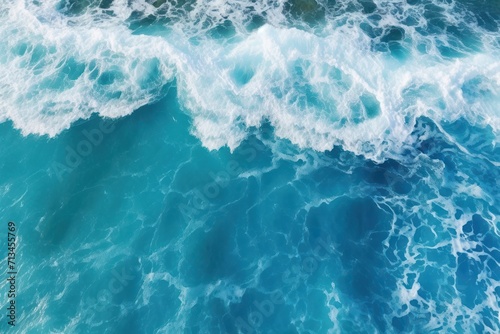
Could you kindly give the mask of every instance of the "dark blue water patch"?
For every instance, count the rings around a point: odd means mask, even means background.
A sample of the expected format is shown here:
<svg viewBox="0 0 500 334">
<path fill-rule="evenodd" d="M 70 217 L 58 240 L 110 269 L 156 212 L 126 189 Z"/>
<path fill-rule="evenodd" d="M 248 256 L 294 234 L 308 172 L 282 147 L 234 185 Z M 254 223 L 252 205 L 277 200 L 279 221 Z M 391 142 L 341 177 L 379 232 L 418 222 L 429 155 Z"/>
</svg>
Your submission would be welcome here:
<svg viewBox="0 0 500 334">
<path fill-rule="evenodd" d="M 170 31 L 166 28 L 171 22 L 171 18 L 163 16 L 150 14 L 146 15 L 142 12 L 136 10 L 132 11 L 126 22 L 127 22 L 129 29 L 133 31 L 133 33 L 138 35 L 142 34 L 149 35 L 162 35 L 160 33 Z"/>
<path fill-rule="evenodd" d="M 451 23 L 448 18 L 449 13 L 446 12 L 445 8 L 436 3 L 424 1 L 417 1 L 413 4 L 424 7 L 423 18 L 426 22 L 426 26 L 419 26 L 413 16 L 409 15 L 404 15 L 400 8 L 395 10 L 399 10 L 402 18 L 399 26 L 380 27 L 378 21 L 373 21 L 374 27 L 370 27 L 366 23 L 362 23 L 361 27 L 371 38 L 375 38 L 381 35 L 381 31 L 386 30 L 381 40 L 375 43 L 374 50 L 385 52 L 390 49 L 392 54 L 398 59 L 405 59 L 409 54 L 409 52 L 404 44 L 400 43 L 404 38 L 401 34 L 404 26 L 416 26 L 416 31 L 423 36 L 446 36 L 446 42 L 439 39 L 435 40 L 438 49 L 443 57 L 450 58 L 460 58 L 471 52 L 477 52 L 481 49 L 482 44 L 473 20 L 469 19 L 472 14 L 465 14 L 465 21 L 456 25 Z M 468 12 L 468 10 L 458 6 L 456 12 L 461 15 Z"/>
<path fill-rule="evenodd" d="M 446 26 L 446 20 L 445 9 L 433 3 L 429 3 L 424 6 L 424 17 L 427 21 L 427 25 L 425 29 L 423 28 L 419 28 L 420 32 L 425 35 L 430 34 L 437 34 L 442 33 Z"/>
<path fill-rule="evenodd" d="M 414 323 L 414 317 L 410 312 L 408 315 L 400 317 L 393 317 L 392 320 L 392 324 L 397 332 L 409 332 L 413 330 L 415 321 Z"/>
<path fill-rule="evenodd" d="M 415 233 L 414 239 L 418 244 L 422 244 L 424 245 L 426 244 L 433 245 L 436 239 L 436 236 L 431 228 L 427 226 L 422 226 L 417 229 Z"/>
<path fill-rule="evenodd" d="M 401 43 L 395 42 L 389 42 L 388 45 L 389 50 L 392 57 L 399 61 L 404 62 L 409 57 L 411 53 L 408 48 L 404 47 Z"/>
<path fill-rule="evenodd" d="M 218 24 L 214 27 L 209 30 L 208 29 L 207 35 L 215 39 L 228 39 L 236 35 L 236 30 L 231 20 L 224 20 L 223 22 Z"/>
<path fill-rule="evenodd" d="M 417 126 L 422 128 L 426 134 L 433 133 L 429 138 L 421 142 L 418 147 L 423 152 L 431 157 L 440 159 L 445 164 L 446 168 L 444 171 L 446 178 L 458 182 L 464 182 L 463 178 L 457 175 L 459 166 L 467 166 L 465 170 L 469 176 L 477 180 L 483 189 L 490 193 L 495 201 L 498 201 L 494 188 L 496 180 L 499 176 L 498 169 L 492 167 L 491 161 L 497 161 L 500 157 L 500 152 L 496 147 L 492 145 L 492 129 L 488 126 L 484 128 L 471 125 L 462 118 L 452 123 L 444 123 L 442 126 L 446 132 L 454 138 L 452 142 L 445 136 L 428 120 L 417 121 Z M 472 153 L 478 155 L 479 158 L 474 159 L 474 164 L 466 163 L 471 156 L 457 148 L 455 141 Z M 443 154 L 444 149 L 450 149 L 456 154 Z M 463 203 L 466 207 L 470 207 L 466 199 Z M 491 210 L 495 210 L 493 206 Z"/>
<path fill-rule="evenodd" d="M 473 51 L 471 52 L 477 51 L 476 52 L 480 50 L 482 46 L 481 40 L 479 35 L 474 31 L 470 28 L 464 25 L 460 25 L 456 26 L 449 26 L 445 29 L 448 36 L 452 37 L 459 42 L 455 42 L 452 38 L 451 41 L 451 45 L 455 45 L 463 49 Z"/>
<path fill-rule="evenodd" d="M 452 250 L 450 245 L 445 246 L 428 249 L 424 251 L 427 260 L 433 262 L 438 263 L 442 266 L 446 266 L 450 268 L 456 268 L 456 257 L 452 254 Z M 449 239 L 445 232 L 440 231 L 435 228 L 434 229 L 439 240 L 444 239 L 444 240 Z"/>
<path fill-rule="evenodd" d="M 109 9 L 113 4 L 114 0 L 101 0 L 99 4 L 99 8 L 105 9 Z"/>
<path fill-rule="evenodd" d="M 481 289 L 477 288 L 479 283 L 478 276 L 482 271 L 482 265 L 478 262 L 471 258 L 465 253 L 458 253 L 458 265 L 456 273 L 457 279 L 457 288 L 460 293 L 460 297 L 464 305 L 470 309 L 472 309 L 479 303 L 480 303 L 485 296 L 481 293 Z"/>
<path fill-rule="evenodd" d="M 453 204 L 465 211 L 468 212 L 477 212 L 478 210 L 478 206 L 476 201 L 469 197 L 465 195 L 458 195 L 453 198 Z"/>
<path fill-rule="evenodd" d="M 131 15 L 127 18 L 126 22 L 129 28 L 134 35 L 166 36 L 171 30 L 170 26 L 173 22 L 171 21 L 174 19 L 164 15 L 152 15 L 154 14 L 145 15 L 144 13 L 137 11 L 132 11 Z"/>
<path fill-rule="evenodd" d="M 430 119 L 426 117 L 418 117 L 414 132 L 411 134 L 418 139 L 417 146 L 418 150 L 432 157 L 444 158 L 443 150 L 452 148 L 453 144 L 448 141 L 445 137 L 439 130 L 434 122 Z M 419 140 L 421 137 L 426 139 L 422 140 Z"/>
<path fill-rule="evenodd" d="M 154 13 L 147 13 L 140 11 L 133 11 L 127 21 L 129 28 L 136 34 L 141 34 L 157 36 L 165 36 L 170 32 L 173 25 L 180 22 L 193 20 L 193 12 L 196 6 L 196 1 L 180 1 L 174 2 L 159 0 L 152 3 L 155 8 Z M 196 16 L 196 22 L 192 23 L 203 30 L 203 36 L 194 36 L 191 40 L 195 45 L 199 38 L 204 38 L 208 37 L 219 40 L 225 40 L 235 36 L 236 30 L 233 22 L 228 19 L 219 19 L 208 15 L 204 17 L 198 13 Z"/>
<path fill-rule="evenodd" d="M 474 234 L 476 237 L 480 237 L 484 236 L 485 233 L 489 231 L 489 224 L 482 217 L 478 215 L 474 215 L 471 222 L 468 223 L 472 224 L 472 230 Z"/>
<path fill-rule="evenodd" d="M 376 51 L 385 52 L 389 52 L 395 58 L 399 60 L 404 60 L 408 57 L 410 53 L 408 49 L 404 46 L 403 42 L 405 38 L 405 30 L 401 27 L 396 26 L 382 27 L 373 28 L 369 23 L 363 23 L 359 26 L 365 31 L 365 33 L 373 39 L 372 42 L 372 49 Z"/>
<path fill-rule="evenodd" d="M 491 12 L 481 10 L 475 12 L 476 18 L 477 16 L 478 25 L 488 31 L 493 32 L 497 32 L 499 29 L 500 15 L 497 13 L 496 15 L 491 13 Z"/>
<path fill-rule="evenodd" d="M 350 176 L 339 170 L 335 168 L 324 167 L 316 170 L 311 173 L 310 178 L 307 182 L 311 182 L 318 191 L 327 196 L 337 195 L 341 195 L 343 193 L 343 189 L 346 189 L 352 180 Z"/>
<path fill-rule="evenodd" d="M 181 277 L 187 286 L 195 286 L 201 284 L 205 284 L 229 277 L 235 272 L 240 264 L 236 255 L 233 251 L 236 245 L 234 235 L 235 226 L 232 219 L 221 219 L 208 231 L 196 230 L 186 241 L 186 251 L 181 263 Z"/>
<path fill-rule="evenodd" d="M 437 48 L 442 56 L 446 58 L 465 58 L 466 54 L 465 53 L 460 51 L 460 48 L 455 45 L 455 47 L 451 46 L 451 47 L 439 41 L 435 44 L 437 44 Z"/>
<path fill-rule="evenodd" d="M 84 14 L 90 7 L 97 5 L 100 1 L 86 0 L 82 1 L 74 0 L 62 0 L 57 4 L 56 9 L 68 16 L 72 16 Z"/>
<path fill-rule="evenodd" d="M 335 281 L 341 292 L 356 300 L 373 315 L 377 326 L 381 329 L 385 328 L 382 314 L 379 314 L 377 306 L 381 306 L 376 302 L 380 298 L 387 301 L 390 295 L 390 288 L 395 283 L 391 277 L 385 276 L 383 268 L 388 265 L 385 257 L 382 253 L 382 247 L 377 238 L 371 238 L 373 232 L 380 231 L 387 231 L 390 227 L 389 217 L 376 206 L 374 202 L 368 199 L 351 199 L 344 197 L 334 201 L 329 205 L 323 205 L 310 211 L 307 220 L 307 224 L 312 243 L 319 238 L 327 238 L 331 242 L 333 247 L 341 253 L 342 268 L 340 276 Z M 363 304 L 369 300 L 370 304 Z"/>
<path fill-rule="evenodd" d="M 452 189 L 448 188 L 444 188 L 446 187 L 439 189 L 439 194 L 444 197 L 450 197 L 452 194 L 453 193 Z"/>
<path fill-rule="evenodd" d="M 459 0 L 458 2 L 466 8 L 474 16 L 477 21 L 478 25 L 485 30 L 494 32 L 498 31 L 500 20 L 500 5 L 498 1 L 480 0 Z"/>
<path fill-rule="evenodd" d="M 255 135 L 249 135 L 249 137 L 242 142 L 240 146 L 235 149 L 234 154 L 238 159 L 238 166 L 247 171 L 255 170 L 272 166 L 272 159 L 273 155 L 271 150 L 269 146 L 268 146 Z M 267 131 L 266 133 L 258 133 L 258 136 L 267 135 Z M 271 133 L 271 138 L 274 138 L 274 133 Z"/>
<path fill-rule="evenodd" d="M 377 7 L 377 6 L 373 1 L 369 0 L 360 0 L 359 2 L 363 8 L 362 11 L 365 14 L 370 14 L 376 11 Z"/>
<path fill-rule="evenodd" d="M 360 27 L 370 38 L 374 39 L 382 35 L 384 29 L 375 27 L 369 23 L 365 22 L 360 23 Z"/>
<path fill-rule="evenodd" d="M 110 10 L 113 4 L 114 0 L 80 0 L 82 1 L 74 0 L 61 0 L 56 6 L 57 10 L 65 15 L 70 16 L 76 16 L 83 15 L 89 11 L 97 9 L 102 9 L 105 13 L 109 15 L 113 15 L 113 11 Z"/>
<path fill-rule="evenodd" d="M 490 308 L 492 307 L 485 307 L 483 311 L 481 313 L 481 317 L 482 315 L 484 320 L 483 322 L 485 326 L 489 327 L 489 329 L 494 331 L 497 327 L 500 322 L 500 321 L 490 320 L 491 319 L 495 319 L 494 315 L 495 313 L 496 312 Z"/>
<path fill-rule="evenodd" d="M 312 27 L 313 26 L 318 25 L 324 22 L 326 12 L 324 7 L 320 3 L 315 0 L 290 0 L 284 3 L 284 12 L 286 16 L 290 16 L 292 20 L 292 24 L 299 24 L 303 22 Z"/>
<path fill-rule="evenodd" d="M 442 285 L 446 285 L 446 275 L 438 268 L 429 266 L 420 274 L 419 281 L 421 288 L 427 292 L 432 296 L 437 296 L 439 289 Z M 430 297 L 426 299 L 431 299 Z"/>
<path fill-rule="evenodd" d="M 405 30 L 400 27 L 390 26 L 392 27 L 387 27 L 384 32 L 384 34 L 381 38 L 381 42 L 394 42 L 403 40 L 405 36 Z"/>
<path fill-rule="evenodd" d="M 489 249 L 491 250 L 492 254 L 495 254 L 495 258 L 499 258 L 500 254 L 500 241 L 496 236 L 491 233 L 487 233 L 489 234 L 485 235 L 482 241 L 484 246 Z"/>
<path fill-rule="evenodd" d="M 370 185 L 370 189 L 373 191 L 374 195 L 381 196 L 388 196 L 392 194 L 406 195 L 414 189 L 414 185 L 418 183 L 419 179 L 418 176 L 414 175 L 410 176 L 410 172 L 409 168 L 394 160 L 388 160 L 381 164 L 375 165 L 368 163 L 359 170 L 365 182 Z M 407 204 L 411 205 L 410 200 Z"/>
<path fill-rule="evenodd" d="M 500 256 L 499 251 L 495 251 L 491 252 L 491 258 L 486 259 L 486 265 L 488 269 L 487 272 L 489 273 L 488 277 L 490 277 L 494 280 L 496 281 L 500 280 L 500 266 L 498 263 L 499 259 L 500 261 Z"/>
</svg>

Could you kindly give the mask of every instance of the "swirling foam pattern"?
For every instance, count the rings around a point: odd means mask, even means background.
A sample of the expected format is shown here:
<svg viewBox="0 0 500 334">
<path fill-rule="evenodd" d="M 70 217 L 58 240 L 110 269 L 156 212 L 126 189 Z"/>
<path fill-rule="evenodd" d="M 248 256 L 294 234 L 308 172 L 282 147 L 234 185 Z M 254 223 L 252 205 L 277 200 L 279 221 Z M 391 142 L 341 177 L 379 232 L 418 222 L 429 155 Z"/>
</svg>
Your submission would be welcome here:
<svg viewBox="0 0 500 334">
<path fill-rule="evenodd" d="M 0 216 L 19 224 L 19 259 L 18 332 L 29 333 L 500 333 L 500 21 L 500 5 L 497 1 L 447 0 L 290 0 L 286 1 L 248 0 L 136 0 L 3 0 L 0 13 Z"/>
</svg>

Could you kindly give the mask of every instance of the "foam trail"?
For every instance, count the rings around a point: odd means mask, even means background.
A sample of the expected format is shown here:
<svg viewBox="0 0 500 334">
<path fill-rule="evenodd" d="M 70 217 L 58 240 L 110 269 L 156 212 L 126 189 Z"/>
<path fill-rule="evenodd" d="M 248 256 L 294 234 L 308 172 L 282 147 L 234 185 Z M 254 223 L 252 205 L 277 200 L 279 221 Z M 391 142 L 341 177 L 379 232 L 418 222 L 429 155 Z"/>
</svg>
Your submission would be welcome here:
<svg viewBox="0 0 500 334">
<path fill-rule="evenodd" d="M 327 22 L 320 31 L 285 27 L 294 17 L 281 2 L 275 6 L 263 1 L 253 5 L 237 2 L 227 6 L 202 2 L 194 6 L 161 4 L 113 2 L 107 9 L 96 3 L 78 11 L 70 5 L 54 1 L 41 5 L 8 2 L 4 6 L 1 29 L 4 43 L 9 51 L 2 59 L 0 74 L 3 83 L 0 94 L 5 103 L 0 120 L 9 119 L 26 134 L 31 133 L 55 135 L 78 119 L 87 118 L 94 112 L 106 117 L 119 117 L 162 97 L 166 83 L 176 78 L 179 85 L 179 96 L 188 113 L 193 117 L 194 132 L 209 149 L 217 149 L 227 144 L 233 150 L 246 136 L 247 129 L 268 121 L 275 127 L 277 136 L 289 140 L 300 147 L 322 151 L 331 149 L 336 145 L 378 161 L 398 155 L 411 144 L 410 134 L 418 117 L 427 116 L 439 123 L 464 118 L 473 125 L 492 127 L 496 143 L 499 137 L 500 117 L 496 107 L 500 101 L 500 58 L 491 32 L 468 44 L 457 34 L 425 34 L 420 30 L 432 22 L 421 9 L 428 8 L 381 1 L 376 5 L 381 18 L 376 20 L 360 12 L 348 12 L 345 1 L 332 9 L 322 4 Z M 478 35 L 477 26 L 468 22 L 467 12 L 457 5 L 440 4 L 442 20 Z M 132 18 L 143 20 L 153 14 L 170 29 L 155 37 L 131 31 L 126 22 Z M 211 38 L 209 34 L 227 21 L 235 28 L 232 41 Z M 255 30 L 248 27 L 250 18 L 267 12 L 267 23 Z M 410 19 L 417 23 L 403 25 Z M 234 8 L 247 8 L 243 13 Z"/>
<path fill-rule="evenodd" d="M 134 36 L 123 25 L 109 29 L 81 26 L 67 27 L 68 22 L 56 14 L 51 24 L 37 20 L 29 11 L 24 8 L 22 2 L 16 2 L 2 12 L 2 42 L 8 51 L 2 54 L 0 70 L 1 85 L 0 96 L 4 102 L 4 107 L 0 112 L 0 120 L 9 119 L 26 134 L 33 133 L 54 136 L 78 119 L 86 119 L 94 112 L 106 117 L 117 117 L 129 114 L 141 106 L 149 103 L 163 96 L 162 86 L 173 79 L 173 68 L 168 65 L 168 51 L 165 46 L 158 38 L 150 37 Z"/>
<path fill-rule="evenodd" d="M 427 116 L 435 120 L 452 122 L 462 117 L 479 126 L 492 125 L 498 137 L 499 117 L 495 107 L 499 101 L 500 74 L 500 62 L 490 55 L 475 55 L 462 59 L 440 62 L 426 56 L 417 57 L 394 69 L 394 61 L 382 54 L 370 52 L 370 39 L 354 29 L 337 31 L 326 37 L 319 37 L 303 31 L 291 29 L 281 29 L 265 26 L 231 49 L 208 53 L 216 48 L 208 44 L 202 54 L 209 55 L 204 60 L 193 59 L 189 62 L 199 66 L 182 71 L 185 84 L 182 90 L 185 104 L 194 116 L 197 133 L 207 147 L 214 149 L 226 144 L 234 148 L 244 136 L 246 128 L 259 125 L 264 120 L 270 121 L 279 137 L 285 138 L 300 146 L 322 151 L 332 149 L 334 145 L 341 145 L 346 149 L 378 160 L 386 153 L 395 154 L 411 133 L 418 117 Z M 480 97 L 482 91 L 491 95 L 487 98 Z M 215 83 L 210 79 L 216 77 Z"/>
</svg>

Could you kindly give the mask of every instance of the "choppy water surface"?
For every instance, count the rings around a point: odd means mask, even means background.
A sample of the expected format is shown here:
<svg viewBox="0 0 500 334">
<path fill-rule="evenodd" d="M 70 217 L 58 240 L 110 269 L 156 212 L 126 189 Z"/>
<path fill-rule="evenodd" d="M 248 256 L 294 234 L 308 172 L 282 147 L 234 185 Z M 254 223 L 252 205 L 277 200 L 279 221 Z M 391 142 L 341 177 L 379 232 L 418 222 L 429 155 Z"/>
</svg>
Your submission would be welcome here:
<svg viewBox="0 0 500 334">
<path fill-rule="evenodd" d="M 352 0 L 229 1 L 5 0 L 0 6 L 0 215 L 18 225 L 19 260 L 18 333 L 377 333 L 498 333 L 500 329 L 500 36 L 500 3 L 495 0 L 416 1 Z"/>
</svg>

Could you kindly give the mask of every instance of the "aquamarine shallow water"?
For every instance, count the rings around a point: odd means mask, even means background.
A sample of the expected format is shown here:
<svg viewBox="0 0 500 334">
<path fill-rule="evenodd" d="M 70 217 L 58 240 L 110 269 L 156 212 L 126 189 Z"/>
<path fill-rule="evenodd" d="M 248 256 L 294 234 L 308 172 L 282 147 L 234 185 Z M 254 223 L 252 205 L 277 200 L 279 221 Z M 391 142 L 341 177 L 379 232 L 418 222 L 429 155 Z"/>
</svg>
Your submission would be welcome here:
<svg viewBox="0 0 500 334">
<path fill-rule="evenodd" d="M 33 333 L 491 333 L 500 332 L 500 149 L 498 145 L 500 118 L 499 6 L 496 2 L 436 1 L 326 1 L 180 2 L 58 1 L 8 1 L 0 7 L 0 89 L 0 218 L 18 224 L 18 268 L 17 326 L 10 329 L 3 320 L 0 332 Z M 0 303 L 5 310 L 7 299 L 2 288 Z"/>
</svg>

